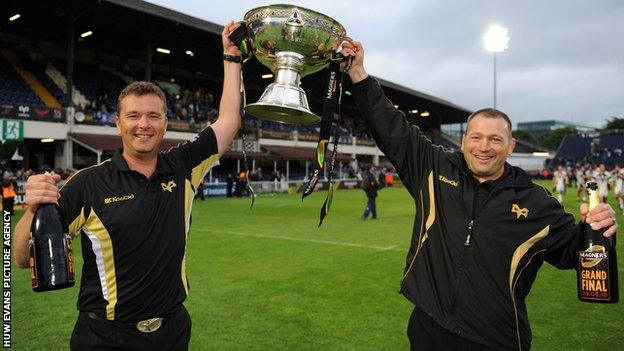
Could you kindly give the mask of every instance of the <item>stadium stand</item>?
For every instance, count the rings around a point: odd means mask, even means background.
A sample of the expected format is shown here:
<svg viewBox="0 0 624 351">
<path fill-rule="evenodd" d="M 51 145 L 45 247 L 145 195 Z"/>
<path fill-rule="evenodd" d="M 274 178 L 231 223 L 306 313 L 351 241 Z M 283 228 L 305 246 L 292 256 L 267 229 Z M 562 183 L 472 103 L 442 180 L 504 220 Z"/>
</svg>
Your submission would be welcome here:
<svg viewBox="0 0 624 351">
<path fill-rule="evenodd" d="M 610 167 L 616 164 L 624 164 L 624 131 L 600 131 L 587 136 L 566 136 L 561 143 L 554 158 L 550 164 L 551 168 L 559 165 L 572 166 L 578 163 L 592 163 L 596 164 L 603 163 Z"/>
<path fill-rule="evenodd" d="M 563 140 L 558 149 L 556 156 L 556 158 L 566 159 L 567 158 L 582 158 L 588 156 L 592 140 L 593 139 L 579 136 L 566 136 Z"/>
<path fill-rule="evenodd" d="M 6 55 L 8 51 L 3 50 L 0 56 L 0 77 L 3 77 L 0 81 L 0 102 L 13 104 L 39 106 L 45 106 L 45 105 L 17 72 L 12 65 L 7 59 Z"/>
<path fill-rule="evenodd" d="M 113 74 L 109 71 L 103 70 L 96 66 L 76 61 L 74 67 L 74 85 L 85 97 L 88 102 L 100 100 L 108 104 L 108 106 L 114 106 L 113 102 L 117 97 L 111 98 L 108 96 L 113 92 L 119 92 L 128 84 L 119 77 Z M 63 60 L 57 59 L 50 59 L 49 61 L 55 68 L 59 69 L 67 64 Z"/>
<path fill-rule="evenodd" d="M 27 69 L 34 74 L 37 79 L 41 82 L 47 91 L 51 93 L 53 97 L 57 100 L 60 106 L 65 98 L 65 95 L 62 89 L 54 82 L 46 71 L 49 63 L 43 56 L 32 53 L 20 52 L 16 52 L 16 55 Z M 51 108 L 55 106 L 47 106 Z"/>
</svg>

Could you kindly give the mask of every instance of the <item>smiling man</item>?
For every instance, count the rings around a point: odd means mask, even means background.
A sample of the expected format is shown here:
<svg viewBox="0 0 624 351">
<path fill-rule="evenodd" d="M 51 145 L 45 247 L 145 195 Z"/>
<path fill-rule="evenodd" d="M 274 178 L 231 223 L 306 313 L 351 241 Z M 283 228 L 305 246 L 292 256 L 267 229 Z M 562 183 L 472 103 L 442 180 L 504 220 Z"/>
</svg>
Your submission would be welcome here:
<svg viewBox="0 0 624 351">
<path fill-rule="evenodd" d="M 34 213 L 40 204 L 57 202 L 72 236 L 80 235 L 84 262 L 77 306 L 79 313 L 70 342 L 71 350 L 187 350 L 191 334 L 191 319 L 183 304 L 189 291 L 186 263 L 186 249 L 193 198 L 197 188 L 206 174 L 226 149 L 239 129 L 241 121 L 240 110 L 240 51 L 227 37 L 238 25 L 231 21 L 222 31 L 224 77 L 218 120 L 200 132 L 193 141 L 184 143 L 165 152 L 159 152 L 167 127 L 167 105 L 165 96 L 159 87 L 149 82 L 133 82 L 119 94 L 116 124 L 123 146 L 111 159 L 78 172 L 59 190 L 56 186 L 59 175 L 31 175 L 26 184 L 26 211 L 15 229 L 14 248 L 16 265 L 28 268 L 28 237 Z M 40 294 L 32 298 L 45 298 Z"/>
<path fill-rule="evenodd" d="M 167 123 L 166 112 L 162 101 L 166 101 L 164 95 L 160 96 L 161 92 L 155 89 L 150 89 L 150 84 L 140 83 L 136 83 L 122 92 L 119 98 L 118 109 L 118 115 L 116 119 L 116 123 L 119 133 L 122 137 L 124 150 L 128 155 L 125 157 L 149 157 L 157 151 L 165 133 Z M 141 118 L 144 114 L 147 118 Z"/>
<path fill-rule="evenodd" d="M 468 117 L 466 131 L 461 144 L 461 152 L 450 152 L 431 143 L 416 126 L 409 125 L 403 113 L 397 110 L 385 96 L 378 82 L 367 74 L 364 68 L 364 49 L 360 43 L 353 42 L 343 45 L 343 54 L 354 57 L 349 75 L 354 84 L 355 99 L 379 147 L 392 163 L 415 202 L 416 211 L 411 244 L 407 257 L 401 287 L 401 293 L 415 305 L 407 330 L 412 350 L 529 350 L 531 343 L 531 333 L 524 301 L 544 260 L 560 269 L 570 269 L 575 266 L 581 231 L 573 216 L 565 212 L 561 204 L 541 187 L 533 184 L 530 176 L 522 170 L 505 162 L 514 149 L 511 120 L 503 112 L 490 108 L 478 110 Z M 582 204 L 580 212 L 588 223 L 596 223 L 596 228 L 608 228 L 603 235 L 612 236 L 616 230 L 614 212 L 608 204 L 602 204 L 588 213 L 587 204 Z"/>
<path fill-rule="evenodd" d="M 495 109 L 485 108 L 474 113 L 467 119 L 468 127 L 461 146 L 468 168 L 473 172 L 473 176 L 480 182 L 497 179 L 501 177 L 504 172 L 506 159 L 512 153 L 515 146 L 515 140 L 512 136 L 511 131 L 511 122 L 505 114 Z"/>
</svg>

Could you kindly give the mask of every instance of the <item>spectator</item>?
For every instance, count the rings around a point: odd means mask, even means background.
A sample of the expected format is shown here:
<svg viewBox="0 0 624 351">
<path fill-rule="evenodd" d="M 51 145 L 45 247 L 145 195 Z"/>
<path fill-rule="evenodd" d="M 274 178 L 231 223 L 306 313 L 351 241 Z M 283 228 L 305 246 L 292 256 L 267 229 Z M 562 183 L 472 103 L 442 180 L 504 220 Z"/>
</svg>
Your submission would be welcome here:
<svg viewBox="0 0 624 351">
<path fill-rule="evenodd" d="M 385 175 L 385 182 L 387 186 L 388 187 L 392 187 L 393 185 L 394 176 L 392 172 L 389 171 L 391 170 L 386 170 Z"/>
<path fill-rule="evenodd" d="M 371 167 L 372 166 L 368 165 L 363 168 L 362 175 L 362 188 L 365 192 L 367 197 L 367 204 L 364 211 L 362 215 L 362 220 L 366 220 L 371 213 L 373 219 L 377 218 L 376 206 L 376 202 L 377 192 L 379 187 L 379 183 L 374 175 L 371 171 Z"/>
<path fill-rule="evenodd" d="M 12 217 L 14 210 L 13 211 L 16 194 L 16 185 L 12 175 L 8 172 L 5 172 L 3 176 L 2 195 L 2 202 L 3 210 L 8 211 Z"/>
</svg>

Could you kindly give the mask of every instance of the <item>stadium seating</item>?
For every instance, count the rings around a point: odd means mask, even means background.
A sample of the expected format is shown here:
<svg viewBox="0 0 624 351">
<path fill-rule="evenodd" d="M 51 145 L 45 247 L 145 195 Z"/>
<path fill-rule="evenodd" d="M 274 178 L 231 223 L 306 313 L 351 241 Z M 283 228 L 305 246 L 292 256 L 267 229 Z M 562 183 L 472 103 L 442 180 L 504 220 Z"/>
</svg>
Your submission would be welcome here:
<svg viewBox="0 0 624 351">
<path fill-rule="evenodd" d="M 0 77 L 3 77 L 0 81 L 0 102 L 12 104 L 18 104 L 38 106 L 45 106 L 45 105 L 34 92 L 13 68 L 3 55 L 0 55 Z"/>
<path fill-rule="evenodd" d="M 93 101 L 102 96 L 106 95 L 111 96 L 116 96 L 127 84 L 121 78 L 106 70 L 101 69 L 94 65 L 87 64 L 82 62 L 76 61 L 74 64 L 74 86 L 83 93 L 88 101 Z M 59 70 L 67 64 L 62 60 L 51 60 L 52 64 Z M 115 105 L 112 102 L 109 106 Z"/>
<path fill-rule="evenodd" d="M 551 164 L 552 167 L 560 165 L 570 166 L 578 162 L 588 163 L 589 162 L 597 164 L 603 163 L 609 166 L 616 164 L 624 164 L 624 133 L 612 133 L 606 132 L 596 136 L 568 136 L 563 139 Z"/>
<path fill-rule="evenodd" d="M 48 60 L 40 56 L 22 52 L 16 52 L 17 55 L 24 66 L 35 75 L 35 76 L 43 85 L 59 102 L 64 103 L 65 95 L 63 91 L 50 77 L 46 72 L 46 69 L 48 65 Z"/>
<path fill-rule="evenodd" d="M 580 158 L 588 156 L 590 151 L 590 145 L 593 139 L 579 136 L 566 136 L 560 145 L 556 155 L 557 158 Z"/>
</svg>

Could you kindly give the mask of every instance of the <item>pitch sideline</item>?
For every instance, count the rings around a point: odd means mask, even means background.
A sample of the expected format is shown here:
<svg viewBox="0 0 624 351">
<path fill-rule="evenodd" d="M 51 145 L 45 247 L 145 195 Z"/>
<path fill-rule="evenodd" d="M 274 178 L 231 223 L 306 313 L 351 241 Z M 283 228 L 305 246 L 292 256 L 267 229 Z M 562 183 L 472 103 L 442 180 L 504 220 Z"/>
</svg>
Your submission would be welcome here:
<svg viewBox="0 0 624 351">
<path fill-rule="evenodd" d="M 398 251 L 402 252 L 406 249 L 401 249 L 396 246 L 398 245 L 393 245 L 385 247 L 381 246 L 370 245 L 346 242 L 332 241 L 309 239 L 297 238 L 273 235 L 255 234 L 221 230 L 199 229 L 198 228 L 192 230 L 197 231 L 211 233 L 233 235 L 241 236 L 256 237 L 283 240 L 306 242 L 321 244 L 343 246 L 373 249 L 380 252 L 385 251 Z"/>
</svg>

